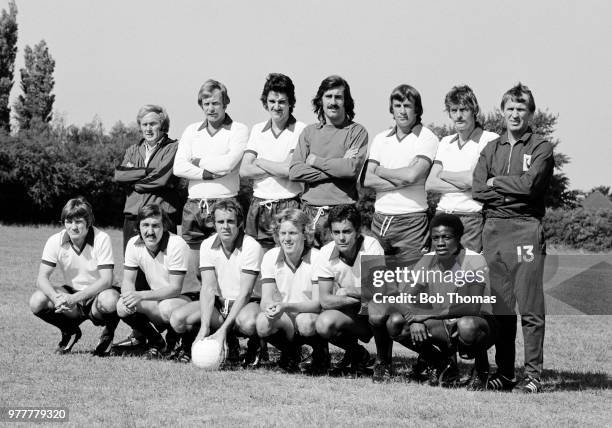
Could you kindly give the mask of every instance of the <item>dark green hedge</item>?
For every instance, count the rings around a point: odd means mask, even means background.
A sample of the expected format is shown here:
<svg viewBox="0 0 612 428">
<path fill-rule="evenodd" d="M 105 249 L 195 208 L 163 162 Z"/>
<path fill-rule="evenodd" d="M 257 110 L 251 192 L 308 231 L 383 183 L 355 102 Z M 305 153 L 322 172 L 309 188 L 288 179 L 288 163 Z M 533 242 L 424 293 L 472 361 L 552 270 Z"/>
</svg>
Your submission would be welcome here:
<svg viewBox="0 0 612 428">
<path fill-rule="evenodd" d="M 577 208 L 572 210 L 554 209 L 548 209 L 543 223 L 546 237 L 549 243 L 554 244 L 567 246 L 572 248 L 589 250 L 590 251 L 608 251 L 612 250 L 612 210 L 589 210 L 582 208 Z"/>
</svg>

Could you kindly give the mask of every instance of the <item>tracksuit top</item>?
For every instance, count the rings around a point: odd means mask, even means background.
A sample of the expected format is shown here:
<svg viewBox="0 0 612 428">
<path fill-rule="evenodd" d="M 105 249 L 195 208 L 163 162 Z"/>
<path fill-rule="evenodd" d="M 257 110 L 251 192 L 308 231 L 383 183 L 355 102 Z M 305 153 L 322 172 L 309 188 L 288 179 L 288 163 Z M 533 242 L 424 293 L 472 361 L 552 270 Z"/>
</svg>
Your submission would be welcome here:
<svg viewBox="0 0 612 428">
<path fill-rule="evenodd" d="M 552 144 L 540 136 L 534 134 L 529 127 L 521 138 L 512 146 L 508 140 L 508 132 L 503 133 L 501 137 L 488 143 L 481 153 L 474 171 L 472 190 L 474 199 L 484 204 L 483 211 L 486 217 L 508 218 L 521 217 L 534 217 L 540 219 L 545 215 L 545 200 L 552 176 L 554 167 L 553 149 Z M 495 177 L 493 186 L 489 186 L 485 183 L 490 177 Z"/>
<path fill-rule="evenodd" d="M 181 209 L 185 199 L 184 188 L 180 179 L 173 174 L 173 165 L 178 143 L 166 135 L 155 147 L 147 163 L 145 163 L 146 151 L 144 139 L 128 148 L 120 167 L 116 167 L 114 178 L 116 182 L 129 185 L 130 189 L 126 199 L 124 210 L 124 215 L 137 215 L 139 209 L 145 205 L 155 203 L 160 205 L 168 214 L 172 214 Z M 133 165 L 128 167 L 128 162 Z"/>
</svg>

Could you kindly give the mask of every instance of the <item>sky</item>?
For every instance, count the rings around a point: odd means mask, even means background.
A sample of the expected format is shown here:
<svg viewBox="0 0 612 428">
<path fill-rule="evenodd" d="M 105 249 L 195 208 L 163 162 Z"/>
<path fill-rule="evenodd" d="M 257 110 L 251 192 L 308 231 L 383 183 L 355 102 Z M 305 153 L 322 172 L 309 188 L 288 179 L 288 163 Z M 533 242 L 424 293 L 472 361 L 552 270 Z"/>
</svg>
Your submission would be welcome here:
<svg viewBox="0 0 612 428">
<path fill-rule="evenodd" d="M 82 125 L 98 117 L 108 131 L 116 121 L 134 122 L 138 108 L 147 103 L 164 105 L 171 118 L 170 136 L 178 139 L 186 126 L 203 118 L 197 102 L 197 90 L 206 79 L 214 78 L 226 84 L 231 100 L 227 110 L 234 120 L 251 126 L 268 118 L 258 99 L 268 72 L 280 72 L 291 76 L 296 86 L 297 103 L 294 116 L 308 124 L 315 121 L 310 102 L 323 78 L 336 73 L 348 80 L 356 105 L 356 121 L 366 126 L 371 137 L 393 123 L 388 110 L 388 95 L 397 84 L 407 83 L 417 88 L 423 97 L 423 123 L 449 124 L 442 100 L 453 85 L 468 84 L 474 89 L 484 113 L 498 109 L 502 94 L 520 80 L 531 88 L 538 108 L 559 115 L 556 136 L 561 142 L 557 149 L 572 158 L 563 170 L 570 179 L 570 188 L 588 190 L 597 185 L 612 185 L 612 143 L 606 141 L 609 103 L 612 99 L 612 57 L 609 46 L 612 37 L 612 2 L 605 0 L 570 1 L 566 0 L 513 1 L 507 2 L 479 0 L 399 1 L 322 0 L 300 1 L 274 0 L 197 1 L 125 0 L 86 1 L 80 0 L 17 0 L 19 31 L 17 69 L 23 66 L 23 48 L 45 39 L 55 62 L 55 112 L 69 124 Z M 18 72 L 11 97 L 19 95 Z M 8 0 L 0 0 L 0 8 L 8 8 Z"/>
</svg>

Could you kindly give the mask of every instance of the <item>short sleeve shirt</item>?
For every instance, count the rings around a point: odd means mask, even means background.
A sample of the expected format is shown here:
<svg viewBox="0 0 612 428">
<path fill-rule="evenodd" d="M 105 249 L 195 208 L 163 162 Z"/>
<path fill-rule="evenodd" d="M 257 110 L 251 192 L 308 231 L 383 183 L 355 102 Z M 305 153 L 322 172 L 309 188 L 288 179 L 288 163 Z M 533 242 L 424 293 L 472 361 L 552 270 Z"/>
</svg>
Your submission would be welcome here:
<svg viewBox="0 0 612 428">
<path fill-rule="evenodd" d="M 354 260 L 348 260 L 341 256 L 333 241 L 322 247 L 315 267 L 315 275 L 318 280 L 323 279 L 333 280 L 334 286 L 334 294 L 338 288 L 349 287 L 361 287 L 361 255 L 384 255 L 384 250 L 378 241 L 372 237 L 363 235 L 359 238 L 360 248 Z"/>
<path fill-rule="evenodd" d="M 303 254 L 298 265 L 294 271 L 286 261 L 281 248 L 275 247 L 267 252 L 262 259 L 261 270 L 262 283 L 275 283 L 281 297 L 281 301 L 285 303 L 289 302 L 294 303 L 308 301 L 312 300 L 313 284 L 316 284 L 317 279 L 313 267 L 313 262 L 316 261 L 320 251 L 316 249 L 310 249 Z"/>
<path fill-rule="evenodd" d="M 126 248 L 124 266 L 125 270 L 137 270 L 139 267 L 144 273 L 149 286 L 152 290 L 156 290 L 170 286 L 169 275 L 185 275 L 188 269 L 189 253 L 189 248 L 183 238 L 171 233 L 165 233 L 156 252 L 152 252 L 148 249 L 140 236 L 132 237 L 128 242 Z"/>
<path fill-rule="evenodd" d="M 460 146 L 458 134 L 451 135 L 443 138 L 440 142 L 435 158 L 434 163 L 439 163 L 442 167 L 442 171 L 457 172 L 469 170 L 473 171 L 481 152 L 488 143 L 499 137 L 498 135 L 492 132 L 486 131 L 481 128 L 476 128 L 468 140 L 463 146 Z M 472 199 L 471 189 L 463 192 L 451 192 L 442 194 L 441 198 L 438 204 L 438 209 L 449 212 L 480 212 L 482 209 L 482 204 Z"/>
<path fill-rule="evenodd" d="M 100 278 L 99 269 L 114 269 L 114 262 L 111 241 L 108 234 L 92 226 L 86 236 L 83 248 L 76 248 L 70 240 L 68 233 L 64 230 L 51 236 L 47 241 L 44 248 L 41 262 L 46 265 L 59 268 L 63 275 L 65 284 L 78 291 L 85 289 Z"/>
<path fill-rule="evenodd" d="M 439 140 L 431 130 L 419 124 L 413 128 L 410 133 L 399 139 L 396 127 L 377 134 L 372 142 L 370 149 L 369 160 L 383 167 L 393 169 L 407 167 L 415 158 L 423 158 L 431 165 L 434 160 Z M 423 182 L 393 190 L 376 192 L 375 211 L 382 214 L 395 215 L 419 212 L 425 212 L 428 208 L 424 182 Z"/>
<path fill-rule="evenodd" d="M 219 296 L 225 299 L 235 300 L 239 294 L 240 288 L 240 277 L 242 272 L 256 275 L 260 272 L 261 262 L 263 251 L 261 246 L 256 240 L 249 236 L 241 233 L 237 238 L 232 251 L 228 254 L 224 249 L 220 239 L 216 233 L 211 236 L 202 242 L 200 249 L 200 271 L 210 270 L 214 270 L 218 283 L 218 288 L 217 292 Z"/>
<path fill-rule="evenodd" d="M 466 287 L 476 287 L 480 289 L 470 291 L 471 294 L 479 294 L 483 296 L 492 296 L 489 277 L 489 270 L 484 256 L 469 249 L 462 249 L 457 257 L 454 265 L 448 270 L 443 270 L 438 263 L 435 251 L 425 254 L 413 268 L 413 271 L 422 275 L 416 282 L 415 291 L 425 292 L 431 295 L 440 295 L 444 297 L 441 302 L 432 303 L 433 310 L 437 312 L 447 312 L 451 306 L 460 304 L 450 298 L 448 294 L 457 293 L 459 288 Z M 480 314 L 492 314 L 492 309 L 491 303 L 482 303 L 480 307 Z"/>
<path fill-rule="evenodd" d="M 287 159 L 288 155 L 293 152 L 297 144 L 299 137 L 306 124 L 295 120 L 292 116 L 285 129 L 277 136 L 272 129 L 271 120 L 254 125 L 251 132 L 246 148 L 245 153 L 249 152 L 255 154 L 257 157 L 276 162 L 281 162 Z M 253 183 L 253 195 L 258 198 L 269 200 L 284 199 L 293 198 L 303 191 L 303 185 L 298 182 L 292 181 L 287 178 L 270 176 L 262 178 L 255 179 Z"/>
</svg>

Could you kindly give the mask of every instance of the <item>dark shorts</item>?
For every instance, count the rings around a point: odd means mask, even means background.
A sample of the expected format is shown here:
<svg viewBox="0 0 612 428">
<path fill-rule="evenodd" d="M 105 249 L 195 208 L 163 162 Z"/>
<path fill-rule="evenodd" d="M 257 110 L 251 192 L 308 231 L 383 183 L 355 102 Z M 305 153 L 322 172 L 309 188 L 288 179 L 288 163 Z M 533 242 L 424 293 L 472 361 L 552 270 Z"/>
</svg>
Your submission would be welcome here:
<svg viewBox="0 0 612 428">
<path fill-rule="evenodd" d="M 420 255 L 428 251 L 429 245 L 429 220 L 426 213 L 413 213 L 397 215 L 386 215 L 375 211 L 372 221 L 371 229 L 385 251 L 385 255 L 389 256 L 394 255 L 409 256 Z"/>
<path fill-rule="evenodd" d="M 214 306 L 219 312 L 225 321 L 235 301 L 231 299 L 224 299 L 218 296 L 215 296 Z M 258 303 L 262 300 L 258 297 L 251 297 L 247 303 L 256 302 Z"/>
<path fill-rule="evenodd" d="M 199 249 L 201 242 L 210 236 L 215 232 L 214 223 L 214 219 L 212 215 L 212 207 L 214 203 L 220 199 L 212 199 L 188 199 L 183 208 L 182 223 L 182 236 L 191 249 Z"/>
<path fill-rule="evenodd" d="M 312 224 L 311 226 L 314 232 L 314 248 L 320 248 L 333 240 L 329 226 L 327 223 L 329 215 L 329 210 L 334 206 L 315 206 L 304 202 L 302 207 L 304 212 L 312 219 Z"/>
<path fill-rule="evenodd" d="M 200 293 L 199 291 L 197 292 L 185 292 L 180 295 L 188 298 L 193 302 L 195 301 L 199 301 L 200 297 Z"/>
<path fill-rule="evenodd" d="M 460 318 L 454 319 L 429 319 L 424 322 L 432 342 L 442 346 L 442 348 L 452 349 L 452 347 L 458 344 L 457 326 L 457 322 Z M 478 344 L 478 350 L 482 346 L 486 349 L 490 348 L 495 342 L 498 332 L 497 322 L 492 315 L 475 315 L 472 316 L 482 321 L 484 326 L 488 329 L 488 333 L 483 343 Z M 408 333 L 409 327 L 406 325 L 404 329 L 403 337 L 409 338 L 410 334 Z M 474 349 L 459 346 L 460 352 L 473 351 Z M 416 352 L 420 352 L 419 348 L 416 344 L 412 343 L 413 346 L 407 346 Z M 411 341 L 401 343 L 410 345 Z M 469 356 L 471 359 L 473 356 Z"/>
<path fill-rule="evenodd" d="M 247 235 L 251 236 L 257 240 L 263 248 L 269 249 L 275 246 L 272 228 L 274 223 L 275 216 L 283 210 L 287 208 L 300 208 L 300 202 L 298 198 L 282 199 L 274 201 L 267 201 L 253 196 L 246 219 L 245 232 Z"/>
<path fill-rule="evenodd" d="M 77 309 L 79 313 L 79 318 L 84 320 L 89 319 L 94 325 L 99 326 L 105 325 L 105 322 L 99 319 L 93 318 L 92 310 L 93 304 L 98 295 L 89 298 L 76 304 Z M 67 285 L 63 285 L 62 288 L 69 294 L 74 294 L 78 291 Z M 120 294 L 121 292 L 120 288 L 116 286 L 112 286 L 111 289 L 115 290 Z"/>
<path fill-rule="evenodd" d="M 466 248 L 479 253 L 482 251 L 482 232 L 484 224 L 484 219 L 482 213 L 478 212 L 473 213 L 449 212 L 447 213 L 453 214 L 459 217 L 464 227 L 464 233 L 461 239 L 461 244 Z M 437 211 L 436 214 L 445 213 L 445 211 Z"/>
</svg>

